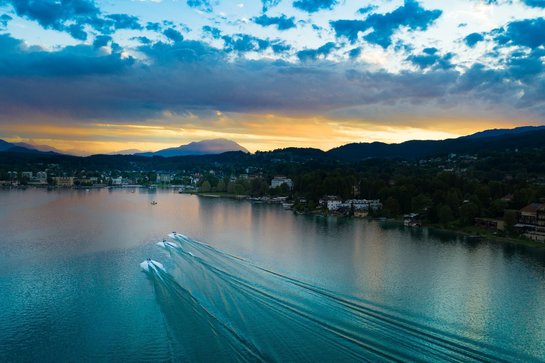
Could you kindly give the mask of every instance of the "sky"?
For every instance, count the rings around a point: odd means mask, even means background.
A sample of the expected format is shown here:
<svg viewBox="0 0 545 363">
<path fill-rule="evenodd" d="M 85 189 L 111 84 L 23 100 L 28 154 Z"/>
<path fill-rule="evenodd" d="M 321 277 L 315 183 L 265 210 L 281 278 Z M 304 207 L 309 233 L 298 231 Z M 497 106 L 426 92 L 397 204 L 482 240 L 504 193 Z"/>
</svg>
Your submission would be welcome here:
<svg viewBox="0 0 545 363">
<path fill-rule="evenodd" d="M 383 1 L 341 0 L 0 0 L 0 138 L 8 141 L 50 145 L 67 152 L 86 154 L 130 149 L 155 150 L 205 139 L 224 138 L 236 141 L 252 152 L 292 146 L 328 149 L 351 142 L 399 142 L 411 139 L 444 139 L 491 128 L 503 128 L 545 124 L 545 0 L 389 0 Z"/>
</svg>

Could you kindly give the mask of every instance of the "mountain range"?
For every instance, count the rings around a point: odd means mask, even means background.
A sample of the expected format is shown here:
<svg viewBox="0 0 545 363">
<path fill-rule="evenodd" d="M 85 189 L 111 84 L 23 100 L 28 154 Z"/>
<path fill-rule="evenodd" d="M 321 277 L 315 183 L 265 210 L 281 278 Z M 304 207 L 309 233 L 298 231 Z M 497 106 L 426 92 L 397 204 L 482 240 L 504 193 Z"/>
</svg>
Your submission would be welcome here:
<svg viewBox="0 0 545 363">
<path fill-rule="evenodd" d="M 485 151 L 531 148 L 543 148 L 545 144 L 545 126 L 525 126 L 512 129 L 495 129 L 478 132 L 474 134 L 453 139 L 439 140 L 415 140 L 394 144 L 388 144 L 380 142 L 364 143 L 351 143 L 327 151 L 311 148 L 291 148 L 279 149 L 269 152 L 257 152 L 256 155 L 268 154 L 290 160 L 331 159 L 353 161 L 379 157 L 384 158 L 399 158 L 414 159 L 441 154 L 458 153 L 475 153 Z M 223 139 L 211 139 L 187 144 L 154 152 L 139 152 L 133 149 L 118 152 L 111 156 L 130 155 L 140 157 L 160 157 L 167 158 L 183 156 L 192 156 L 215 155 L 230 152 L 241 152 L 248 155 L 249 151 L 234 141 Z M 61 154 L 60 150 L 44 145 L 38 145 L 23 143 L 9 143 L 0 139 L 0 152 L 23 153 L 31 155 L 49 154 L 54 155 Z"/>
<path fill-rule="evenodd" d="M 59 154 L 63 153 L 56 148 L 45 145 L 37 145 L 26 143 L 21 142 L 17 143 L 10 143 L 0 139 L 0 151 L 18 152 L 29 153 L 44 153 Z"/>
</svg>

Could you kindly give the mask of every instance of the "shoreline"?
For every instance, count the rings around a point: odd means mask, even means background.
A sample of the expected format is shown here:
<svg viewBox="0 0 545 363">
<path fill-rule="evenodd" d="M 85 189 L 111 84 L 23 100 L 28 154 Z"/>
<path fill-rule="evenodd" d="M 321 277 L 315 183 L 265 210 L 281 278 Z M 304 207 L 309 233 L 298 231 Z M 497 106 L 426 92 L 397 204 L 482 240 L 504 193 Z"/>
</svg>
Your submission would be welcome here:
<svg viewBox="0 0 545 363">
<path fill-rule="evenodd" d="M 493 231 L 472 227 L 468 227 L 459 229 L 451 228 L 433 224 L 423 224 L 422 227 L 406 227 L 409 228 L 415 228 L 415 230 L 425 228 L 431 229 L 435 231 L 455 233 L 468 239 L 482 240 L 495 243 L 516 246 L 522 246 L 537 249 L 545 249 L 545 243 L 519 237 L 520 238 L 515 237 L 499 236 L 493 234 Z M 400 219 L 393 218 L 386 221 L 398 223 L 403 226 L 403 221 Z"/>
<path fill-rule="evenodd" d="M 515 246 L 522 246 L 541 250 L 545 249 L 545 243 L 528 239 L 521 237 L 511 237 L 494 235 L 492 230 L 481 229 L 474 226 L 471 227 L 453 228 L 432 224 L 424 224 L 420 227 L 406 227 L 415 229 L 428 228 L 437 231 L 450 232 L 466 238 L 473 238 L 487 241 L 499 244 L 503 244 Z M 358 217 L 335 214 L 325 213 L 317 210 L 304 212 L 292 210 L 293 213 L 299 215 L 314 215 L 341 217 L 346 217 L 356 219 L 360 219 L 380 221 L 383 217 Z M 215 198 L 225 198 L 252 201 L 250 197 L 246 195 L 234 195 L 226 193 L 192 193 L 199 196 Z M 403 220 L 398 218 L 385 218 L 386 221 L 398 223 L 403 226 Z M 269 202 L 273 204 L 281 204 L 275 203 Z"/>
<path fill-rule="evenodd" d="M 495 236 L 494 231 L 479 228 L 474 226 L 466 227 L 456 228 L 434 224 L 424 224 L 420 227 L 407 227 L 416 230 L 426 228 L 437 231 L 454 233 L 465 238 L 472 238 L 489 241 L 494 243 L 515 246 L 521 246 L 541 250 L 545 249 L 545 243 L 528 239 L 521 237 Z M 257 203 L 276 204 L 281 205 L 282 203 L 272 197 L 265 201 L 254 200 L 248 195 L 231 194 L 226 192 L 206 192 L 184 191 L 179 194 L 195 195 L 200 197 L 209 198 L 222 198 L 236 200 L 244 200 Z M 317 210 L 309 211 L 300 211 L 292 209 L 286 209 L 297 215 L 302 215 L 344 217 L 355 219 L 393 222 L 405 227 L 402 219 L 398 218 L 370 217 L 357 217 L 325 212 Z M 89 187 L 67 188 L 57 187 L 53 189 L 71 189 L 75 190 L 88 189 L 100 189 L 105 187 L 102 186 L 98 188 Z M 28 187 L 36 187 L 39 189 L 47 189 L 30 184 Z M 4 188 L 7 189 L 27 189 L 19 187 L 20 188 Z M 126 189 L 121 186 L 114 189 Z M 164 190 L 170 188 L 160 188 Z"/>
</svg>

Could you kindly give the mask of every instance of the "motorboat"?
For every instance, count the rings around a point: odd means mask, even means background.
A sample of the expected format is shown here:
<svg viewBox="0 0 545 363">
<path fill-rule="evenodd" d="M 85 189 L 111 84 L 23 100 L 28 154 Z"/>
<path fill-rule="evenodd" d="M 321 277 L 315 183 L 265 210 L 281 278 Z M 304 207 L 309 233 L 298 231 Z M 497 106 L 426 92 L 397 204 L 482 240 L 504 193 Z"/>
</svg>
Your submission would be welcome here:
<svg viewBox="0 0 545 363">
<path fill-rule="evenodd" d="M 159 269 L 163 271 L 165 271 L 164 265 L 159 262 L 151 259 L 152 258 L 148 258 L 140 264 L 140 266 L 144 272 L 149 272 L 156 271 Z"/>
</svg>

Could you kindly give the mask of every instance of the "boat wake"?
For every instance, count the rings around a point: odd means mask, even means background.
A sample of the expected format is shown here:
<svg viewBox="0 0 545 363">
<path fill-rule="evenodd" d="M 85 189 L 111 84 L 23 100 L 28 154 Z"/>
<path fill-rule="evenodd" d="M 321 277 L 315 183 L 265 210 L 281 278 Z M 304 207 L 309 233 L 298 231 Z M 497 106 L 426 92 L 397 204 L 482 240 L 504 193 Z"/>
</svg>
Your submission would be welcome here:
<svg viewBox="0 0 545 363">
<path fill-rule="evenodd" d="M 436 329 L 368 301 L 343 295 L 273 271 L 180 234 L 173 233 L 168 236 L 175 242 L 162 241 L 157 244 L 169 254 L 169 269 L 155 260 L 146 260 L 140 265 L 153 281 L 157 295 L 173 333 L 185 347 L 184 354 L 191 358 L 236 360 L 241 361 L 415 361 L 502 361 L 527 360 L 529 357 L 514 357 L 502 349 Z"/>
</svg>

